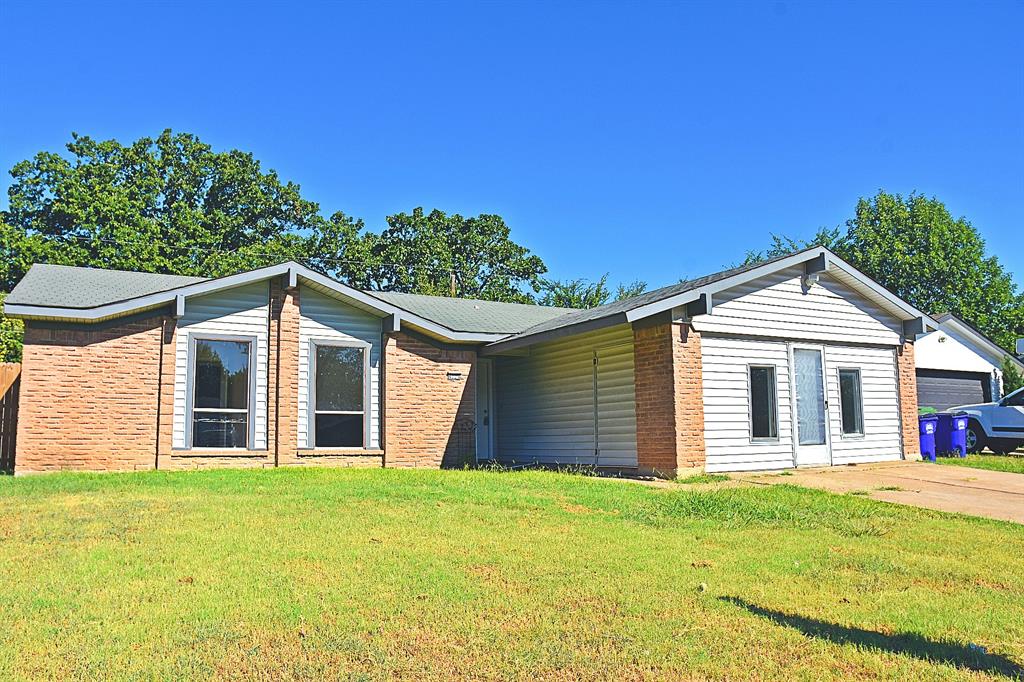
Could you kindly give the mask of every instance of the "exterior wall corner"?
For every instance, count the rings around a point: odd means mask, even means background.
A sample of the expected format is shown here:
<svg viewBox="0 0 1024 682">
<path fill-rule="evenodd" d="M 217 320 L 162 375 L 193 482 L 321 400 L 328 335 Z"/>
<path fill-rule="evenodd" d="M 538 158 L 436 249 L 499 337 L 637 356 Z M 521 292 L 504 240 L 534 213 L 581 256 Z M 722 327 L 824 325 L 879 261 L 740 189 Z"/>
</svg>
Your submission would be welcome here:
<svg viewBox="0 0 1024 682">
<path fill-rule="evenodd" d="M 898 394 L 899 400 L 903 449 L 903 459 L 908 460 L 916 460 L 921 458 L 919 434 L 917 389 L 914 341 L 907 339 L 897 348 L 896 355 Z"/>
<path fill-rule="evenodd" d="M 639 473 L 671 478 L 686 470 L 701 471 L 705 463 L 705 455 L 700 334 L 690 324 L 665 322 L 660 324 L 634 327 L 634 366 L 637 431 L 637 464 Z"/>
</svg>

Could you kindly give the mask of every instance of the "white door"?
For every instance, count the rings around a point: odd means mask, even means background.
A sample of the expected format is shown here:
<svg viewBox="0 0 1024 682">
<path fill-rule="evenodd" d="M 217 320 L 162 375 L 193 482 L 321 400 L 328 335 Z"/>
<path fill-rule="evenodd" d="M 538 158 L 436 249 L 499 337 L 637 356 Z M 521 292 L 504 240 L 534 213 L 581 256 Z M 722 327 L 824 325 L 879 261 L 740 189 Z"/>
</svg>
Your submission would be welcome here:
<svg viewBox="0 0 1024 682">
<path fill-rule="evenodd" d="M 828 406 L 824 378 L 823 349 L 819 346 L 794 346 L 792 352 L 793 381 L 796 422 L 795 437 L 795 466 L 819 466 L 831 464 L 828 427 Z"/>
<path fill-rule="evenodd" d="M 494 436 L 493 381 L 494 371 L 493 360 L 481 358 L 477 360 L 476 376 L 476 461 L 487 461 L 494 458 Z"/>
</svg>

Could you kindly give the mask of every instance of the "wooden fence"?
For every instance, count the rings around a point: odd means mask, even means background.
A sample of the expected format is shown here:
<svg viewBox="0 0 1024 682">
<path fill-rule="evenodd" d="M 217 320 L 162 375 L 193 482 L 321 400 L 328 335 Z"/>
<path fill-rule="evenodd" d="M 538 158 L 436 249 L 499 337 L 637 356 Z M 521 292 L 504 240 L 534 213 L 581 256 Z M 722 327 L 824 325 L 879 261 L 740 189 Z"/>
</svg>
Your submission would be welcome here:
<svg viewBox="0 0 1024 682">
<path fill-rule="evenodd" d="M 14 470 L 17 421 L 21 365 L 17 363 L 0 363 L 0 471 L 10 472 Z"/>
</svg>

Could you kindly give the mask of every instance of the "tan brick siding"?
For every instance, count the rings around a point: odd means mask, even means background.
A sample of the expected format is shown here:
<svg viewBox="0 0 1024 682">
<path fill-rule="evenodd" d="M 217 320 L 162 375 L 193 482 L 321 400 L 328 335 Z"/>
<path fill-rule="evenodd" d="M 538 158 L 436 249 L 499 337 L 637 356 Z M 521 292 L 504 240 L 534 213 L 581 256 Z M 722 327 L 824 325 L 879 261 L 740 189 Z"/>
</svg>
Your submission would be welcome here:
<svg viewBox="0 0 1024 682">
<path fill-rule="evenodd" d="M 672 336 L 675 388 L 677 462 L 680 468 L 704 467 L 706 458 L 704 431 L 703 391 L 701 337 L 699 333 L 687 324 L 672 324 Z"/>
<path fill-rule="evenodd" d="M 901 347 L 897 349 L 897 365 L 899 400 L 901 415 L 903 450 L 904 459 L 920 459 L 921 455 L 920 450 L 915 353 L 914 343 L 906 340 Z"/>
<path fill-rule="evenodd" d="M 385 415 L 384 435 L 385 465 L 391 467 L 455 467 L 475 460 L 475 438 L 472 428 L 475 418 L 475 350 L 444 349 L 403 333 L 396 333 L 387 338 L 384 353 L 384 373 Z M 448 372 L 462 375 L 457 381 L 448 380 Z"/>
<path fill-rule="evenodd" d="M 671 478 L 681 469 L 704 466 L 705 459 L 700 334 L 685 324 L 666 322 L 650 326 L 639 326 L 634 329 L 634 366 L 637 431 L 638 471 Z"/>
<path fill-rule="evenodd" d="M 95 328 L 51 329 L 30 321 L 26 322 L 16 458 L 16 474 L 68 469 L 96 471 L 150 469 L 155 465 L 158 404 L 160 343 L 163 317 L 155 317 Z"/>
</svg>

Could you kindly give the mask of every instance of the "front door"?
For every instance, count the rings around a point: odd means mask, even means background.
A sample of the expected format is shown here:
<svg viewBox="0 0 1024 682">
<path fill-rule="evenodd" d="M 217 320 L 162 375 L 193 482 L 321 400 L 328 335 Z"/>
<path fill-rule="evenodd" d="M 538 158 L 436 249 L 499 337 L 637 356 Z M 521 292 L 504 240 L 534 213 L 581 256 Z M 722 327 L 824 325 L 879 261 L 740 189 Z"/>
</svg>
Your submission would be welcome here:
<svg viewBox="0 0 1024 682">
<path fill-rule="evenodd" d="M 477 362 L 476 375 L 476 461 L 488 461 L 494 459 L 494 374 L 493 359 L 479 358 Z"/>
<path fill-rule="evenodd" d="M 795 346 L 792 351 L 793 381 L 794 385 L 796 422 L 795 447 L 795 466 L 819 466 L 832 464 L 828 440 L 828 405 L 825 390 L 823 354 L 821 346 Z"/>
</svg>

